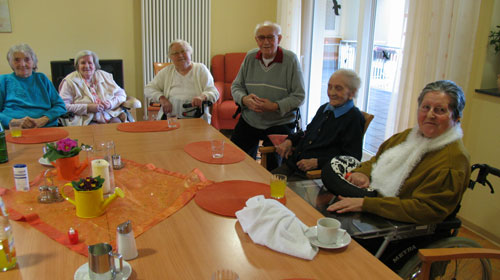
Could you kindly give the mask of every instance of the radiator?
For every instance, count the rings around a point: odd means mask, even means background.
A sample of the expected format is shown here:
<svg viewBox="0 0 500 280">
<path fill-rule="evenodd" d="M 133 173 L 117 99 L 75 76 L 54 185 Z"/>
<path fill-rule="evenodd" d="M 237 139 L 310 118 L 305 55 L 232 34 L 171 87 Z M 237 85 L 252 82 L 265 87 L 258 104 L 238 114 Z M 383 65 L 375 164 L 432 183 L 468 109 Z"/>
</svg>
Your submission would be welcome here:
<svg viewBox="0 0 500 280">
<path fill-rule="evenodd" d="M 168 53 L 168 46 L 170 42 L 176 39 L 183 39 L 190 43 L 193 49 L 192 61 L 203 63 L 210 69 L 210 0 L 141 0 L 142 32 L 143 75 L 144 86 L 154 78 L 153 66 L 153 62 L 169 62 Z M 143 115 L 147 120 L 147 109 Z M 144 101 L 147 107 L 149 102 L 145 99 Z"/>
</svg>

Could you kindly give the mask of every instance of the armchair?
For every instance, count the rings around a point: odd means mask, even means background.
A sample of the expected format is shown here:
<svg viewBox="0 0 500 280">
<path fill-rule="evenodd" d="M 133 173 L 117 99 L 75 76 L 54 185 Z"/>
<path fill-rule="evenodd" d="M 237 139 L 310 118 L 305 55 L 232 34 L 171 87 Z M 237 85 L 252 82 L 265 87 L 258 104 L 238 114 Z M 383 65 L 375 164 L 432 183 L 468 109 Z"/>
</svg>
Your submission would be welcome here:
<svg viewBox="0 0 500 280">
<path fill-rule="evenodd" d="M 216 87 L 220 94 L 219 100 L 213 104 L 211 123 L 216 129 L 234 129 L 239 117 L 233 119 L 233 115 L 237 109 L 237 106 L 232 98 L 231 87 L 233 81 L 237 75 L 241 65 L 247 53 L 228 53 L 224 55 L 216 55 L 212 58 L 211 65 L 211 70 L 214 80 L 215 87 Z"/>
<path fill-rule="evenodd" d="M 269 146 L 265 147 L 259 147 L 259 151 L 261 154 L 261 164 L 265 169 L 267 165 L 267 154 L 276 151 L 276 148 L 273 146 Z M 367 130 L 370 124 L 374 117 L 374 115 L 361 111 L 365 119 L 365 123 L 364 127 L 363 134 L 366 133 Z M 317 169 L 319 170 L 311 170 L 306 172 L 306 176 L 310 179 L 317 179 L 321 177 L 321 169 Z"/>
</svg>

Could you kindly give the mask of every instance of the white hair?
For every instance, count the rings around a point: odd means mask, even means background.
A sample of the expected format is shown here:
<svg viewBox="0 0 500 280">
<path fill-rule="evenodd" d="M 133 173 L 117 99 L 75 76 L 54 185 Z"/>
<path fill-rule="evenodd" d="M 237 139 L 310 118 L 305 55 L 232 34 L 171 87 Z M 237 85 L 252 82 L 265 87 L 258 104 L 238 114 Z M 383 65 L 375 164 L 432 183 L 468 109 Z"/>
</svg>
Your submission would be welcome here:
<svg viewBox="0 0 500 280">
<path fill-rule="evenodd" d="M 184 49 L 192 55 L 193 51 L 192 47 L 191 46 L 187 41 L 180 39 L 176 39 L 169 44 L 168 48 L 169 56 L 171 53 L 171 49 L 174 44 L 178 44 L 182 45 Z"/>
<path fill-rule="evenodd" d="M 37 70 L 37 64 L 38 60 L 36 55 L 32 48 L 27 44 L 23 43 L 12 46 L 7 53 L 7 59 L 10 66 L 14 71 L 13 62 L 13 57 L 14 53 L 18 53 L 19 52 L 30 56 L 33 62 L 33 70 Z"/>
<path fill-rule="evenodd" d="M 257 24 L 254 32 L 256 37 L 258 30 L 262 27 L 272 27 L 275 32 L 277 35 L 281 35 L 281 26 L 276 23 L 269 21 L 265 21 L 265 22 Z"/>
<path fill-rule="evenodd" d="M 87 56 L 89 55 L 93 57 L 93 62 L 95 66 L 96 71 L 97 70 L 101 69 L 99 62 L 99 59 L 96 53 L 92 51 L 88 50 L 81 50 L 83 51 L 79 51 L 75 56 L 75 58 L 74 65 L 76 70 L 78 70 L 78 65 L 79 61 L 82 57 Z"/>
</svg>

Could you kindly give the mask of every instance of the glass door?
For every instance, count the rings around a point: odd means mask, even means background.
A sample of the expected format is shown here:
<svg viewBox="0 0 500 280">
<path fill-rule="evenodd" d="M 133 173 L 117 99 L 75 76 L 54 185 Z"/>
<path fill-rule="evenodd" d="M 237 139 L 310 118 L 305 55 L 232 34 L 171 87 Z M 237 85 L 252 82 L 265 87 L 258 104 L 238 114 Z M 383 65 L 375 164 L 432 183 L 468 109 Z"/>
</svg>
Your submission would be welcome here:
<svg viewBox="0 0 500 280">
<path fill-rule="evenodd" d="M 402 44 L 404 40 L 405 14 L 405 0 L 315 0 L 314 7 L 309 92 L 307 104 L 307 120 L 309 124 L 320 105 L 328 102 L 327 91 L 327 85 L 330 75 L 340 68 L 352 69 L 358 73 L 362 80 L 362 85 L 355 102 L 358 108 L 375 116 L 365 135 L 364 150 L 372 154 L 376 152 L 381 143 L 390 136 L 386 133 L 388 109 L 391 103 L 396 101 L 399 82 L 399 71 L 402 60 Z M 335 12 L 336 4 L 340 5 L 339 16 Z"/>
</svg>

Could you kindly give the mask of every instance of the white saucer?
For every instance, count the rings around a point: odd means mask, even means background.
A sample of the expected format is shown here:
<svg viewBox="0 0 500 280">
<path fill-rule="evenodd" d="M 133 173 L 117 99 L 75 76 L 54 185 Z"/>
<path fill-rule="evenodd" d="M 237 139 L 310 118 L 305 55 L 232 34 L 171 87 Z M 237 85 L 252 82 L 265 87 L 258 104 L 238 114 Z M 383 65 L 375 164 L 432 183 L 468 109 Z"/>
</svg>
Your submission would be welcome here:
<svg viewBox="0 0 500 280">
<path fill-rule="evenodd" d="M 346 231 L 339 243 L 325 244 L 321 242 L 317 239 L 317 228 L 316 226 L 312 226 L 307 229 L 304 236 L 308 237 L 311 244 L 318 247 L 328 249 L 335 249 L 342 248 L 348 245 L 351 241 L 351 237 Z"/>
<path fill-rule="evenodd" d="M 74 280 L 89 280 L 89 269 L 88 262 L 78 268 L 74 275 Z M 115 279 L 118 280 L 125 280 L 129 278 L 132 272 L 132 268 L 129 263 L 124 260 L 123 261 L 123 270 L 121 273 L 117 274 Z M 118 269 L 119 267 L 119 260 L 115 258 L 115 265 Z"/>
<path fill-rule="evenodd" d="M 42 157 L 40 158 L 39 158 L 38 162 L 42 165 L 51 167 L 55 167 L 49 162 L 49 160 L 43 157 Z"/>
</svg>

